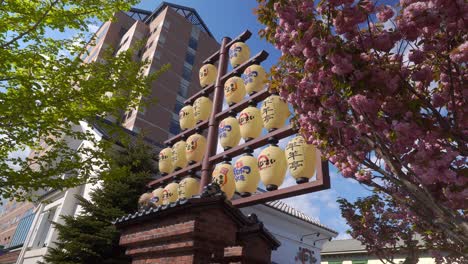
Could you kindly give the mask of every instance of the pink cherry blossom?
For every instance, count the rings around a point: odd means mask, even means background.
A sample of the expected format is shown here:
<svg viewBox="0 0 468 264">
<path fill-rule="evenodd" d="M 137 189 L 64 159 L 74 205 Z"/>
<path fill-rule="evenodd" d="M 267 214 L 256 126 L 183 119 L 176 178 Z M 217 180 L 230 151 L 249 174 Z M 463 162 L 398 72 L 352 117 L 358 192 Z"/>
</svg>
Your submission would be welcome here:
<svg viewBox="0 0 468 264">
<path fill-rule="evenodd" d="M 461 212 L 468 210 L 467 198 L 468 180 L 464 174 L 468 160 L 468 91 L 467 81 L 468 41 L 468 3 L 463 0 L 400 0 L 399 4 L 383 5 L 377 1 L 365 0 L 326 0 L 319 3 L 312 0 L 293 0 L 287 1 L 265 0 L 260 3 L 259 18 L 268 28 L 264 36 L 283 52 L 269 83 L 294 107 L 301 131 L 305 138 L 320 149 L 322 154 L 340 170 L 341 174 L 377 190 L 379 198 L 370 199 L 376 211 L 356 212 L 360 207 L 346 207 L 343 214 L 353 228 L 352 235 L 374 248 L 402 239 L 410 233 L 406 228 L 413 226 L 425 239 L 429 249 L 452 250 L 455 257 L 468 248 L 468 224 Z M 400 217 L 402 221 L 389 224 L 391 217 Z M 407 230 L 394 236 L 385 235 L 398 230 Z M 274 2 L 274 13 L 270 9 L 269 2 Z M 371 156 L 380 156 L 379 164 Z M 379 216 L 384 215 L 386 220 L 381 223 Z M 461 259 L 444 259 L 450 263 Z"/>
<path fill-rule="evenodd" d="M 409 55 L 408 57 L 410 61 L 415 62 L 413 63 L 418 64 L 424 61 L 425 53 L 423 51 L 419 50 L 412 50 Z"/>
<path fill-rule="evenodd" d="M 450 57 L 455 63 L 467 63 L 468 61 L 468 40 L 467 40 L 453 51 L 451 52 Z"/>
<path fill-rule="evenodd" d="M 394 14 L 394 10 L 389 5 L 385 5 L 378 8 L 378 11 L 376 15 L 380 22 L 385 22 L 392 18 Z"/>
</svg>

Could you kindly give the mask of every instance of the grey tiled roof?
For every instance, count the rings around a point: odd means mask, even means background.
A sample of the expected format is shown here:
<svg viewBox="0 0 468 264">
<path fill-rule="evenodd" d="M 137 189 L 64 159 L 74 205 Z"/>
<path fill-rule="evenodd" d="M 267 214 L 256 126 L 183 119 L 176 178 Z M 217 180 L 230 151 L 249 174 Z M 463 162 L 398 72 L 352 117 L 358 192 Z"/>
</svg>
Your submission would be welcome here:
<svg viewBox="0 0 468 264">
<path fill-rule="evenodd" d="M 349 253 L 362 253 L 367 252 L 365 246 L 359 241 L 355 239 L 345 239 L 343 240 L 335 240 L 328 242 L 325 243 L 321 252 L 322 256 L 324 254 L 326 254 Z"/>
<path fill-rule="evenodd" d="M 338 234 L 338 232 L 322 224 L 321 224 L 319 220 L 311 217 L 296 209 L 282 201 L 277 200 L 275 201 L 266 202 L 265 205 L 272 208 L 294 217 L 301 220 L 319 227 L 336 234 Z"/>
<path fill-rule="evenodd" d="M 334 240 L 325 243 L 321 252 L 322 255 L 347 254 L 358 253 L 363 253 L 367 252 L 366 246 L 362 244 L 359 240 L 355 239 L 343 239 L 341 240 Z M 415 234 L 412 238 L 418 241 L 418 246 L 424 247 L 424 242 L 420 234 Z M 399 240 L 396 245 L 397 247 L 401 247 L 405 244 L 403 241 Z"/>
</svg>

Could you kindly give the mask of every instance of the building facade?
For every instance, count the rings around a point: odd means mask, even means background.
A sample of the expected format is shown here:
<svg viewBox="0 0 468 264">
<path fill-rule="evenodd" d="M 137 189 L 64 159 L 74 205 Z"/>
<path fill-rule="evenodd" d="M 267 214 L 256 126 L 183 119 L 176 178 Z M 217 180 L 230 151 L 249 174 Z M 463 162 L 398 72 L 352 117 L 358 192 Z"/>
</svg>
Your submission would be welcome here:
<svg viewBox="0 0 468 264">
<path fill-rule="evenodd" d="M 323 249 L 321 253 L 321 263 L 324 264 L 381 264 L 382 262 L 378 257 L 374 255 L 369 253 L 364 245 L 359 241 L 355 239 L 347 239 L 343 240 L 335 240 L 328 242 L 324 244 Z M 432 264 L 436 263 L 434 258 L 430 255 L 428 251 L 422 251 L 419 257 L 418 264 Z M 393 263 L 398 263 L 403 264 L 405 260 L 405 255 L 401 253 L 398 253 L 394 255 Z"/>
<path fill-rule="evenodd" d="M 150 65 L 147 69 L 147 74 L 159 70 L 163 65 L 170 64 L 170 69 L 162 74 L 159 78 L 152 83 L 151 88 L 152 92 L 150 98 L 144 98 L 140 100 L 151 100 L 156 98 L 157 102 L 145 107 L 141 106 L 135 109 L 129 109 L 124 113 L 122 126 L 138 133 L 143 132 L 146 136 L 159 143 L 180 132 L 178 111 L 184 106 L 184 102 L 187 98 L 201 89 L 198 78 L 198 70 L 202 65 L 202 61 L 219 49 L 219 44 L 214 38 L 195 10 L 191 8 L 163 2 L 154 12 L 134 9 L 128 12 L 120 12 L 115 15 L 116 20 L 104 23 L 96 32 L 95 45 L 90 46 L 88 52 L 81 57 L 86 63 L 98 60 L 102 57 L 106 49 L 113 47 L 117 54 L 142 42 L 141 46 L 137 54 L 136 59 L 149 61 Z"/>
<path fill-rule="evenodd" d="M 244 214 L 248 215 L 253 213 L 257 215 L 271 234 L 282 244 L 277 250 L 272 251 L 272 263 L 281 264 L 316 264 L 321 262 L 321 252 L 324 242 L 338 235 L 337 232 L 322 224 L 318 220 L 306 215 L 287 204 L 281 201 L 272 201 L 267 203 L 244 208 L 240 209 Z"/>
</svg>

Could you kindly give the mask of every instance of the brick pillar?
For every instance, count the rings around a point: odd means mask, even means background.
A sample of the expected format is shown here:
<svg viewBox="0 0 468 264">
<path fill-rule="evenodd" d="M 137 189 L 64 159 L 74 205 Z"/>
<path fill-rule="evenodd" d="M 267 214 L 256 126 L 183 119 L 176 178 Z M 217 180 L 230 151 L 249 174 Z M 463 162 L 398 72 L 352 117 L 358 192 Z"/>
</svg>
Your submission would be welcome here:
<svg viewBox="0 0 468 264">
<path fill-rule="evenodd" d="M 126 254 L 130 256 L 133 264 L 152 263 L 178 263 L 182 264 L 197 263 L 270 263 L 271 251 L 279 246 L 279 242 L 271 235 L 255 217 L 247 217 L 239 210 L 231 205 L 216 185 L 209 185 L 199 197 L 186 200 L 180 200 L 169 205 L 152 208 L 126 216 L 116 220 L 115 224 L 121 232 L 120 245 L 126 247 Z"/>
</svg>

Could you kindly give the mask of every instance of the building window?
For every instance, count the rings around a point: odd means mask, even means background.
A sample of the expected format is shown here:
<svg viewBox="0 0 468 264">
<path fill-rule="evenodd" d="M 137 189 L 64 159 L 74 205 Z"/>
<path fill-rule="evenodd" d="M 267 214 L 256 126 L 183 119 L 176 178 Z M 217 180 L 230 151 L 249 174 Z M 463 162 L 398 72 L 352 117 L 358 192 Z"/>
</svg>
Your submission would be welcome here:
<svg viewBox="0 0 468 264">
<path fill-rule="evenodd" d="M 165 29 L 169 29 L 171 23 L 170 22 L 166 20 L 165 22 L 164 20 L 163 26 Z"/>
<path fill-rule="evenodd" d="M 192 37 L 197 40 L 198 40 L 200 32 L 200 29 L 198 27 L 194 26 L 192 26 L 191 37 Z"/>
<path fill-rule="evenodd" d="M 197 39 L 196 39 L 192 36 L 191 35 L 189 42 L 189 47 L 193 49 L 194 50 L 196 50 L 198 45 L 198 43 Z"/>
<path fill-rule="evenodd" d="M 184 65 L 183 70 L 182 77 L 189 82 L 191 81 L 192 70 Z"/>
<path fill-rule="evenodd" d="M 123 27 L 121 29 L 120 27 L 119 34 L 119 38 L 122 38 L 128 30 L 129 29 L 127 29 Z"/>
<path fill-rule="evenodd" d="M 352 260 L 352 264 L 366 264 L 369 262 L 366 260 Z"/>
<path fill-rule="evenodd" d="M 180 133 L 180 126 L 178 120 L 171 119 L 170 127 L 169 128 L 169 132 L 174 135 L 178 135 L 176 134 Z"/>
<path fill-rule="evenodd" d="M 174 108 L 174 113 L 178 114 L 183 107 L 184 107 L 184 103 L 178 100 L 176 100 Z"/>
<path fill-rule="evenodd" d="M 40 217 L 37 229 L 35 231 L 35 235 L 33 238 L 31 247 L 35 248 L 41 248 L 47 246 L 48 241 L 47 240 L 47 239 L 50 235 L 51 227 L 56 210 L 56 207 L 52 209 L 44 212 L 43 212 Z"/>
<path fill-rule="evenodd" d="M 141 129 L 141 128 L 134 126 L 132 129 L 132 131 L 136 133 L 140 133 Z"/>
<path fill-rule="evenodd" d="M 129 38 L 128 36 L 121 42 L 121 46 L 127 42 Z"/>
<path fill-rule="evenodd" d="M 160 51 L 155 51 L 154 56 L 156 59 L 160 59 L 161 53 Z"/>
<path fill-rule="evenodd" d="M 154 29 L 153 28 L 152 34 L 156 32 L 158 30 L 159 26 L 158 24 Z"/>
<path fill-rule="evenodd" d="M 159 38 L 159 40 L 158 40 L 160 44 L 164 44 L 166 40 L 166 38 L 162 35 L 160 35 Z"/>
<path fill-rule="evenodd" d="M 193 65 L 193 63 L 194 65 L 195 55 L 189 52 L 187 52 L 185 59 L 185 60 L 188 64 Z"/>
<path fill-rule="evenodd" d="M 181 82 L 178 93 L 178 95 L 182 96 L 183 98 L 187 98 L 188 94 L 189 86 L 189 82 L 186 81 L 182 79 Z"/>
<path fill-rule="evenodd" d="M 118 47 L 117 50 L 117 54 L 121 49 L 124 45 L 125 45 L 129 38 L 128 36 L 122 41 L 121 42 Z"/>
<path fill-rule="evenodd" d="M 153 41 L 152 41 L 147 45 L 145 46 L 145 50 L 149 49 L 149 47 L 150 49 L 153 44 Z"/>
<path fill-rule="evenodd" d="M 142 114 L 145 114 L 146 112 L 146 107 L 143 105 L 142 105 L 138 107 L 138 112 Z"/>
</svg>

